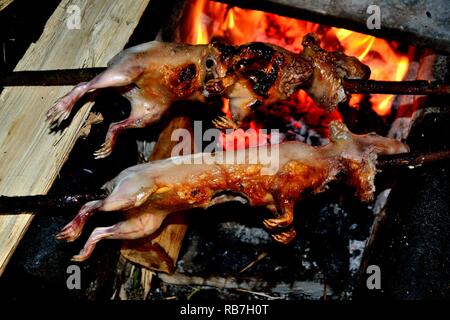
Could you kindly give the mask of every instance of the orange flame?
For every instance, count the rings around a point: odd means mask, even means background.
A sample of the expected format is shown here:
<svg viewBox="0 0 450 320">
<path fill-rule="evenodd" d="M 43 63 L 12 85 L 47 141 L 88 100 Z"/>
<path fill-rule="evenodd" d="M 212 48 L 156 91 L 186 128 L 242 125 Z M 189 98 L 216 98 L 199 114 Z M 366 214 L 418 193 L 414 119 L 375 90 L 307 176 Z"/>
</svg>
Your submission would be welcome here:
<svg viewBox="0 0 450 320">
<path fill-rule="evenodd" d="M 262 41 L 281 46 L 296 53 L 302 49 L 301 43 L 302 39 L 307 33 L 314 32 L 321 35 L 323 47 L 328 50 L 342 50 L 345 54 L 356 57 L 371 68 L 372 72 L 371 78 L 375 80 L 392 80 L 399 81 L 403 80 L 407 72 L 409 64 L 409 58 L 397 50 L 397 44 L 363 34 L 344 29 L 322 26 L 318 24 L 280 16 L 274 14 L 228 6 L 224 4 L 206 0 L 195 0 L 188 11 L 184 30 L 192 31 L 182 40 L 189 43 L 198 44 L 208 43 L 213 39 L 223 39 L 230 44 L 240 44 L 253 41 Z M 377 95 L 373 94 L 370 99 L 373 108 L 381 117 L 389 114 L 394 97 L 393 95 Z M 308 105 L 314 104 L 310 98 L 304 93 L 299 93 L 298 99 L 301 104 Z M 357 108 L 364 95 L 354 95 L 348 103 Z"/>
<path fill-rule="evenodd" d="M 332 28 L 336 35 L 346 54 L 355 56 L 361 61 L 366 64 L 371 68 L 372 72 L 371 78 L 377 80 L 392 80 L 399 81 L 403 80 L 408 70 L 409 60 L 407 56 L 398 53 L 387 41 L 370 36 L 343 29 Z M 388 114 L 394 98 L 394 95 L 371 95 L 371 101 L 374 109 L 379 115 L 383 116 Z M 351 100 L 350 105 L 353 105 Z"/>
</svg>

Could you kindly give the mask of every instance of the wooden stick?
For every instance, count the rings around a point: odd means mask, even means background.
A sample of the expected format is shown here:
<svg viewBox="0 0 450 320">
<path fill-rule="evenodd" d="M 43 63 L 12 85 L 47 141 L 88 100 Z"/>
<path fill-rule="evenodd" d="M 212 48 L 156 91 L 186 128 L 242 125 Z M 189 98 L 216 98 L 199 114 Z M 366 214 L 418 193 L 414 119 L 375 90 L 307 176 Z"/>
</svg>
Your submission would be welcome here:
<svg viewBox="0 0 450 320">
<path fill-rule="evenodd" d="M 21 196 L 0 196 L 0 213 L 15 214 L 19 214 L 24 211 L 32 211 L 46 209 L 58 209 L 80 206 L 88 201 L 102 199 L 107 196 L 107 192 L 103 190 L 99 190 L 88 194 L 68 195 L 43 195 Z M 430 152 L 426 153 L 420 152 L 413 152 L 391 155 L 382 155 L 378 157 L 376 165 L 377 169 L 382 170 L 388 169 L 405 168 L 415 169 L 421 166 L 439 161 L 450 160 L 450 149 L 444 151 Z M 180 126 L 181 119 L 178 119 L 173 125 Z M 56 214 L 64 214 L 63 210 L 54 213 Z M 158 154 L 160 151 L 155 150 Z"/>
<path fill-rule="evenodd" d="M 405 81 L 387 81 L 365 80 L 344 79 L 343 82 L 343 86 L 345 91 L 350 94 L 355 93 L 378 94 L 410 95 L 446 95 L 450 94 L 450 85 L 441 83 L 423 80 Z"/>
<path fill-rule="evenodd" d="M 443 150 L 445 151 L 430 152 L 426 153 L 420 152 L 412 152 L 400 154 L 388 155 L 381 155 L 377 158 L 377 162 L 376 167 L 381 170 L 388 169 L 403 168 L 407 168 L 414 169 L 423 165 L 428 164 L 434 162 L 446 160 L 450 160 L 450 150 Z"/>
<path fill-rule="evenodd" d="M 17 213 L 56 209 L 67 208 L 74 208 L 79 207 L 89 201 L 106 198 L 107 194 L 106 190 L 98 190 L 89 194 L 66 195 L 42 195 L 20 196 L 15 196 L 11 197 L 5 196 L 0 196 L 0 213 Z"/>
<path fill-rule="evenodd" d="M 104 67 L 99 67 L 97 68 L 69 69 L 48 70 L 28 71 L 17 71 L 5 74 L 0 76 L 0 86 L 6 87 L 7 86 L 56 86 L 75 85 L 81 82 L 89 81 L 97 75 L 107 69 Z"/>
<path fill-rule="evenodd" d="M 99 67 L 95 68 L 73 69 L 48 70 L 30 71 L 17 71 L 0 76 L 0 87 L 13 86 L 54 86 L 75 85 L 81 82 L 88 81 L 107 69 L 104 67 Z M 446 84 L 424 80 L 406 81 L 387 81 L 367 80 L 343 79 L 343 86 L 346 92 L 350 94 L 362 93 L 371 94 L 419 95 L 443 95 L 450 94 L 450 84 Z"/>
<path fill-rule="evenodd" d="M 218 276 L 208 276 L 204 277 L 200 276 L 194 276 L 177 272 L 171 275 L 157 273 L 157 277 L 162 281 L 169 284 L 185 286 L 200 286 L 213 287 L 221 289 L 226 289 L 237 290 L 257 295 L 262 295 L 267 298 L 271 297 L 268 293 L 281 295 L 278 297 L 273 297 L 279 299 L 285 294 L 300 293 L 315 299 L 320 299 L 324 294 L 323 285 L 318 281 L 294 281 L 289 283 L 285 282 L 274 282 L 262 279 L 261 277 L 243 277 L 228 276 L 224 277 Z M 328 287 L 327 294 L 332 295 L 333 291 Z"/>
</svg>

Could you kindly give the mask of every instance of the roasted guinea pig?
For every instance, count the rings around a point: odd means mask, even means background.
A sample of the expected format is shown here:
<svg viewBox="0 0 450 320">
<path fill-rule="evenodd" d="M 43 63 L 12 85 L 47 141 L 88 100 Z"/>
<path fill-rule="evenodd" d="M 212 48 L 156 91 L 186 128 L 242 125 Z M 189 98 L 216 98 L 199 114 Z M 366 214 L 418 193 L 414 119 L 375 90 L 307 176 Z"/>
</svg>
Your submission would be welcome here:
<svg viewBox="0 0 450 320">
<path fill-rule="evenodd" d="M 47 113 L 47 120 L 53 125 L 58 125 L 67 118 L 77 101 L 87 92 L 108 87 L 117 87 L 120 91 L 131 103 L 131 113 L 127 119 L 110 125 L 104 144 L 94 155 L 98 158 L 106 157 L 112 152 L 117 136 L 123 130 L 129 128 L 142 128 L 158 121 L 171 105 L 176 100 L 202 100 L 206 97 L 219 96 L 230 99 L 230 107 L 233 119 L 239 126 L 253 109 L 288 97 L 297 90 L 302 89 L 307 91 L 319 106 L 331 110 L 346 98 L 341 82 L 343 78 L 367 78 L 370 70 L 357 60 L 338 52 L 328 52 L 321 49 L 312 35 L 307 35 L 304 40 L 305 50 L 302 54 L 293 53 L 274 45 L 262 43 L 251 43 L 239 46 L 225 45 L 217 42 L 207 45 L 191 45 L 156 42 L 150 42 L 127 49 L 112 59 L 105 71 L 88 82 L 80 83 L 67 94 L 59 99 Z"/>
<path fill-rule="evenodd" d="M 175 100 L 202 99 L 201 93 L 206 79 L 215 67 L 207 67 L 212 51 L 208 45 L 189 45 L 170 43 L 163 43 L 154 41 L 126 49 L 113 58 L 108 64 L 108 68 L 89 82 L 84 82 L 77 85 L 67 94 L 59 99 L 47 113 L 47 120 L 53 125 L 58 125 L 68 117 L 74 106 L 81 97 L 88 92 L 98 89 L 110 87 L 117 87 L 122 94 L 130 101 L 131 109 L 129 117 L 119 122 L 110 124 L 104 144 L 95 154 L 96 158 L 104 158 L 112 152 L 117 136 L 122 130 L 130 128 L 140 128 L 148 126 L 158 121 Z"/>
<path fill-rule="evenodd" d="M 269 105 L 277 101 L 286 99 L 301 88 L 306 91 L 319 107 L 331 111 L 335 109 L 339 103 L 345 102 L 349 97 L 344 90 L 342 83 L 342 79 L 368 79 L 370 75 L 370 68 L 362 63 L 355 57 L 350 57 L 339 51 L 331 52 L 325 50 L 320 47 L 318 37 L 313 34 L 307 34 L 303 40 L 304 51 L 300 54 L 294 53 L 274 45 L 263 43 L 252 43 L 239 46 L 230 46 L 219 43 L 213 43 L 212 47 L 217 48 L 221 73 L 226 73 L 224 77 L 216 76 L 205 84 L 204 95 L 219 95 L 230 98 L 230 112 L 238 127 L 244 119 L 251 114 L 252 110 L 261 106 Z"/>
<path fill-rule="evenodd" d="M 313 72 L 312 64 L 299 55 L 288 51 L 280 47 L 270 44 L 256 42 L 238 46 L 231 46 L 216 42 L 211 45 L 216 51 L 217 63 L 220 68 L 220 73 L 206 82 L 203 93 L 206 97 L 219 95 L 230 99 L 230 110 L 234 123 L 239 127 L 255 108 L 266 106 L 280 100 L 284 100 L 300 89 L 305 87 L 310 83 Z"/>
<path fill-rule="evenodd" d="M 86 222 L 96 212 L 123 211 L 126 219 L 112 226 L 97 228 L 93 231 L 79 255 L 72 257 L 76 261 L 83 261 L 90 256 L 97 242 L 103 239 L 135 239 L 149 237 L 156 232 L 166 217 L 171 213 L 197 207 L 206 208 L 215 204 L 238 199 L 251 205 L 265 207 L 273 212 L 274 217 L 263 221 L 267 228 L 279 231 L 273 236 L 276 241 L 286 244 L 294 238 L 296 233 L 292 226 L 294 204 L 308 194 L 315 194 L 323 191 L 329 182 L 339 179 L 355 190 L 355 196 L 363 201 L 371 200 L 374 192 L 375 167 L 377 155 L 408 152 L 408 147 L 401 142 L 374 134 L 356 135 L 350 133 L 344 124 L 335 121 L 330 124 L 331 141 L 327 146 L 315 147 L 299 142 L 287 142 L 282 144 L 213 153 L 204 153 L 175 157 L 134 166 L 126 169 L 103 187 L 109 194 L 105 199 L 88 202 L 80 210 L 74 219 L 58 234 L 57 238 L 72 242 L 79 237 Z"/>
</svg>

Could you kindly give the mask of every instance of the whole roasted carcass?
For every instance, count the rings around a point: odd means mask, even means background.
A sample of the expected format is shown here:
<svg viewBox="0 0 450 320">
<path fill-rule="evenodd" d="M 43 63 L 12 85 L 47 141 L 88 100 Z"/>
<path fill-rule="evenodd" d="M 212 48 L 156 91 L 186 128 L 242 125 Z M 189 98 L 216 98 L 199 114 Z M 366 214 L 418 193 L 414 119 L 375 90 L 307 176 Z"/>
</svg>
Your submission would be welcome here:
<svg viewBox="0 0 450 320">
<path fill-rule="evenodd" d="M 347 98 L 342 85 L 342 79 L 368 79 L 371 70 L 353 57 L 349 57 L 339 52 L 328 52 L 320 48 L 317 38 L 313 35 L 307 35 L 303 41 L 305 49 L 301 54 L 293 53 L 274 45 L 262 43 L 251 43 L 239 46 L 234 46 L 217 43 L 206 45 L 191 45 L 156 42 L 150 42 L 127 49 L 112 59 L 107 70 L 100 74 L 90 81 L 78 84 L 74 89 L 57 101 L 47 114 L 49 123 L 58 125 L 67 118 L 77 101 L 87 92 L 108 87 L 116 87 L 130 102 L 132 106 L 130 116 L 126 119 L 110 125 L 104 144 L 94 155 L 98 158 L 107 157 L 112 151 L 118 134 L 123 130 L 129 128 L 141 128 L 157 122 L 175 100 L 201 100 L 210 96 L 220 96 L 230 99 L 230 107 L 233 120 L 239 125 L 255 108 L 285 99 L 300 88 L 306 90 L 320 107 L 331 110 Z"/>
<path fill-rule="evenodd" d="M 316 148 L 300 142 L 288 142 L 280 144 L 238 150 L 218 152 L 214 154 L 204 153 L 171 158 L 134 166 L 124 170 L 115 178 L 103 186 L 110 193 L 105 199 L 89 202 L 82 207 L 76 217 L 56 236 L 60 239 L 72 241 L 78 238 L 87 220 L 96 212 L 123 211 L 126 219 L 110 227 L 100 227 L 93 231 L 79 255 L 74 256 L 72 260 L 79 261 L 87 259 L 91 254 L 97 242 L 103 239 L 136 239 L 150 236 L 159 228 L 166 217 L 171 213 L 197 207 L 205 208 L 218 203 L 234 200 L 238 197 L 245 200 L 249 205 L 266 207 L 273 212 L 274 217 L 264 220 L 264 225 L 270 229 L 284 228 L 274 235 L 274 239 L 282 243 L 287 243 L 295 237 L 295 231 L 292 227 L 294 204 L 308 194 L 322 192 L 328 183 L 339 178 L 355 190 L 355 194 L 361 201 L 367 201 L 372 198 L 374 191 L 375 164 L 377 155 L 408 152 L 408 147 L 400 142 L 374 134 L 358 135 L 351 134 L 344 124 L 335 121 L 330 124 L 331 142 L 327 145 Z M 260 154 L 269 154 L 269 162 L 262 163 Z M 235 161 L 239 157 L 246 161 Z"/>
</svg>

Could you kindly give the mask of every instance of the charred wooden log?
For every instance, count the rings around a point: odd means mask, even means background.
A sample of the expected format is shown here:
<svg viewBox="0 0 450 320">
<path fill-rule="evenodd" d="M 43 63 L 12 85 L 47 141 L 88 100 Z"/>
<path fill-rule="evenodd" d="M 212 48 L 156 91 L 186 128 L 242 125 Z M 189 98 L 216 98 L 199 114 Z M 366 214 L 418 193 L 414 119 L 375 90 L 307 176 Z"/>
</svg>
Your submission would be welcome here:
<svg viewBox="0 0 450 320">
<path fill-rule="evenodd" d="M 450 278 L 448 271 L 450 267 L 450 248 L 447 243 L 450 236 L 450 183 L 450 167 L 448 162 L 437 162 L 432 164 L 404 174 L 396 183 L 392 190 L 383 213 L 376 221 L 367 251 L 361 265 L 359 282 L 355 297 L 380 297 L 400 299 L 410 299 L 449 298 L 450 294 L 449 286 Z M 448 124 L 450 120 L 450 112 L 445 106 L 424 109 L 420 110 L 408 137 L 408 143 L 414 151 L 421 152 L 435 150 L 444 146 L 449 147 L 450 133 Z M 381 271 L 381 290 L 369 290 L 365 284 L 369 275 L 366 272 L 369 265 L 378 265 Z M 429 100 L 428 103 L 437 106 L 437 103 Z"/>
</svg>

